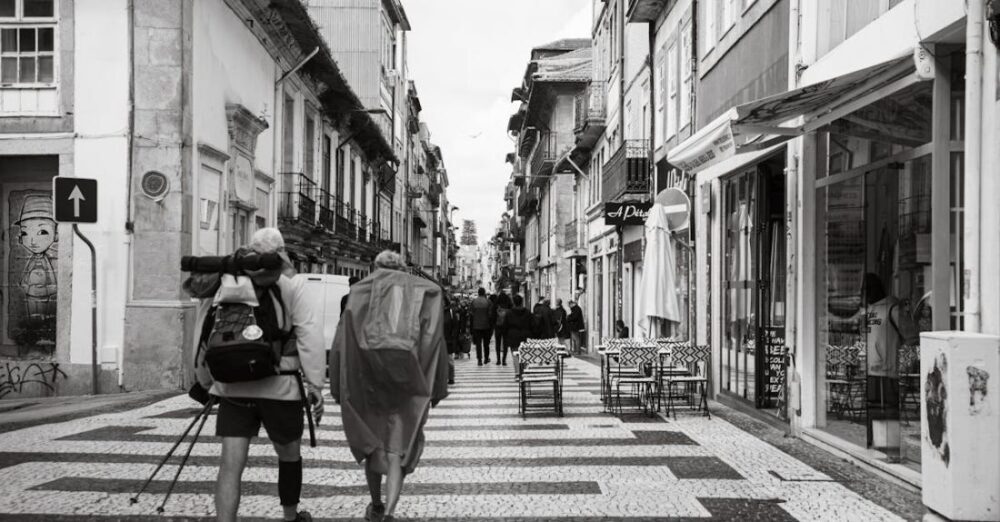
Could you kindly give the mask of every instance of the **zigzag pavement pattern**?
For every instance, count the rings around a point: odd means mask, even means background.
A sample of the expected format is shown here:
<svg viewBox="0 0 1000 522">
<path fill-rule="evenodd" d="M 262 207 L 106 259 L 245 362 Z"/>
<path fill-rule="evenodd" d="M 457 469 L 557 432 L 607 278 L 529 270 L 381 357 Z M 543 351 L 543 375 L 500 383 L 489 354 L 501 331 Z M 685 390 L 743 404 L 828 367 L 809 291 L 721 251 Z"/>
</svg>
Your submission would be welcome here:
<svg viewBox="0 0 1000 522">
<path fill-rule="evenodd" d="M 542 411 L 520 418 L 512 366 L 478 365 L 465 358 L 456 362 L 456 380 L 449 398 L 431 412 L 426 429 L 427 445 L 420 468 L 407 479 L 397 513 L 402 520 L 808 520 L 902 520 L 896 515 L 862 497 L 836 481 L 722 419 L 683 413 L 676 420 L 628 415 L 623 419 L 603 412 L 599 394 L 599 369 L 579 359 L 566 360 L 565 416 Z M 220 448 L 211 415 L 162 517 L 155 512 L 179 459 L 170 461 L 137 505 L 128 501 L 193 417 L 196 405 L 183 395 L 137 409 L 0 434 L 0 520 L 209 520 L 213 513 L 213 490 Z M 302 506 L 320 520 L 360 520 L 368 500 L 363 474 L 348 450 L 336 405 L 331 401 L 318 432 L 318 448 L 303 448 L 305 468 Z M 252 443 L 240 515 L 248 520 L 280 520 L 276 486 L 276 456 L 263 435 Z"/>
</svg>

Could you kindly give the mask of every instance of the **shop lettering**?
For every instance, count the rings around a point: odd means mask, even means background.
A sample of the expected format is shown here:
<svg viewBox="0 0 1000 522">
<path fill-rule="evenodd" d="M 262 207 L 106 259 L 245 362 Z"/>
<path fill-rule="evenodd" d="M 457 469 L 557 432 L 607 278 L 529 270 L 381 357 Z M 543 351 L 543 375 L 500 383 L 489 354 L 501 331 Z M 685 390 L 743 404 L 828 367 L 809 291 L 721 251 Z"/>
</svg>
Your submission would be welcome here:
<svg viewBox="0 0 1000 522">
<path fill-rule="evenodd" d="M 648 217 L 651 207 L 651 203 L 628 203 L 624 204 L 618 203 L 610 203 L 605 205 L 604 217 L 607 225 L 642 225 Z"/>
</svg>

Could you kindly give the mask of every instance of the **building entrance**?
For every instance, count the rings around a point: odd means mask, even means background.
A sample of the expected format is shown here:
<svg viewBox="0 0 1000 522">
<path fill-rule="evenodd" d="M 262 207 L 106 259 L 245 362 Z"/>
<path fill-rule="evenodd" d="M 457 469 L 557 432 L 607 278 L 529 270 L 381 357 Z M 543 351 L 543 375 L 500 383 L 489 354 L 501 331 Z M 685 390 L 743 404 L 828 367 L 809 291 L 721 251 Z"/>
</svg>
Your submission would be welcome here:
<svg viewBox="0 0 1000 522">
<path fill-rule="evenodd" d="M 766 160 L 722 181 L 723 207 L 723 268 L 722 272 L 723 304 L 723 337 L 720 367 L 721 391 L 785 418 L 785 290 L 785 200 L 784 155 L 779 155 Z"/>
</svg>

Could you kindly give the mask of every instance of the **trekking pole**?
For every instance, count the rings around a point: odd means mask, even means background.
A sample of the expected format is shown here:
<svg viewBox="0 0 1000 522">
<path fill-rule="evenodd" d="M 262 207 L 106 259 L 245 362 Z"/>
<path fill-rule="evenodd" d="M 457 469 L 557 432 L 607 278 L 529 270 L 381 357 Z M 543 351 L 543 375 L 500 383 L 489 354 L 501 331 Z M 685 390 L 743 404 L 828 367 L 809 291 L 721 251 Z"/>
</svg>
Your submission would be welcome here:
<svg viewBox="0 0 1000 522">
<path fill-rule="evenodd" d="M 130 498 L 130 503 L 134 504 L 138 503 L 139 496 L 143 493 L 152 481 L 168 460 L 172 457 L 174 452 L 185 438 L 194 426 L 203 416 L 207 418 L 209 411 L 213 405 L 214 396 L 207 402 L 203 408 L 193 419 L 185 431 L 181 435 L 167 453 L 161 460 L 153 472 L 134 496 Z"/>
<path fill-rule="evenodd" d="M 196 430 L 187 450 L 180 463 L 173 479 L 169 486 L 161 505 L 157 509 L 157 513 L 163 513 L 166 504 L 179 478 L 207 420 L 209 416 L 208 411 L 215 401 L 215 397 L 211 397 L 207 405 L 197 430 Z"/>
<path fill-rule="evenodd" d="M 310 447 L 316 447 L 317 445 L 315 434 L 315 429 L 313 415 L 310 402 L 306 393 L 302 376 L 300 372 L 296 372 L 295 375 L 300 390 L 300 394 L 303 402 L 303 405 L 307 419 L 310 436 Z"/>
</svg>

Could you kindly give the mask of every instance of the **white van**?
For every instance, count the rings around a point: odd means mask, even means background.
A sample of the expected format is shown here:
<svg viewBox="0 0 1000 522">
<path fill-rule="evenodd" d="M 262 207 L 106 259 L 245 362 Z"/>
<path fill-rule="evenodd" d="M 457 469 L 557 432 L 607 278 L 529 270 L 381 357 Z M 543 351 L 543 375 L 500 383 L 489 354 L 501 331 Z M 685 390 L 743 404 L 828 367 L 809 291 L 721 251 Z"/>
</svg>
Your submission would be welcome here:
<svg viewBox="0 0 1000 522">
<path fill-rule="evenodd" d="M 306 281 L 305 287 L 314 310 L 323 327 L 325 349 L 329 351 L 332 346 L 339 322 L 341 311 L 341 298 L 349 293 L 349 277 L 341 275 L 313 274 L 300 274 Z"/>
</svg>

